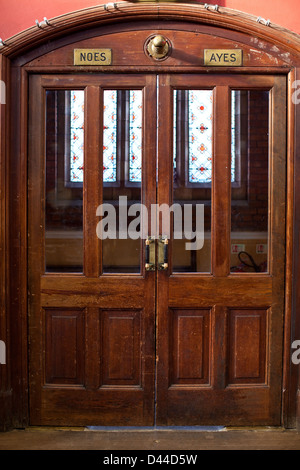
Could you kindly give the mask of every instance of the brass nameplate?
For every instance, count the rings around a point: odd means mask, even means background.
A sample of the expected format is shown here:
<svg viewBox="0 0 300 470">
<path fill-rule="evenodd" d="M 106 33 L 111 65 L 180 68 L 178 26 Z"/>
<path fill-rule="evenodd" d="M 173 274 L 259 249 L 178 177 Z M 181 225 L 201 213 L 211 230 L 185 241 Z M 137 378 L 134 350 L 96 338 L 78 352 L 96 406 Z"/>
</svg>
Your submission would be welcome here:
<svg viewBox="0 0 300 470">
<path fill-rule="evenodd" d="M 240 49 L 204 49 L 204 66 L 221 66 L 223 67 L 228 66 L 232 67 L 233 66 L 243 66 L 243 51 Z"/>
<path fill-rule="evenodd" d="M 111 65 L 112 61 L 112 49 L 74 49 L 74 65 L 89 66 L 98 66 Z"/>
</svg>

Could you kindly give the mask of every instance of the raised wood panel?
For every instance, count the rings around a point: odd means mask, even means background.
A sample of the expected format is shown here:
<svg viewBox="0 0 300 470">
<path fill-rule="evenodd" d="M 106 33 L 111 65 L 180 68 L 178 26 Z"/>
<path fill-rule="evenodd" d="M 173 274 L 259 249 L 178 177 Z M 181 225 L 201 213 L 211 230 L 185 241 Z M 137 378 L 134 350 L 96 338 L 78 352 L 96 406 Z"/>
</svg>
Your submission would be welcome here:
<svg viewBox="0 0 300 470">
<path fill-rule="evenodd" d="M 210 310 L 170 310 L 170 331 L 171 337 L 170 358 L 171 384 L 201 384 L 209 382 L 210 339 Z"/>
<path fill-rule="evenodd" d="M 257 384 L 266 382 L 266 359 L 267 331 L 267 310 L 248 309 L 246 310 L 231 310 L 229 313 L 229 384 Z"/>
<path fill-rule="evenodd" d="M 64 385 L 69 384 L 84 385 L 84 364 L 85 356 L 84 345 L 85 341 L 84 322 L 84 310 L 73 310 L 45 309 L 45 380 L 46 384 L 59 384 Z"/>
<path fill-rule="evenodd" d="M 102 369 L 102 385 L 140 385 L 141 379 L 141 356 L 140 333 L 140 325 L 141 311 L 125 311 L 111 310 L 111 311 L 101 311 L 102 323 L 102 349 L 101 353 Z"/>
</svg>

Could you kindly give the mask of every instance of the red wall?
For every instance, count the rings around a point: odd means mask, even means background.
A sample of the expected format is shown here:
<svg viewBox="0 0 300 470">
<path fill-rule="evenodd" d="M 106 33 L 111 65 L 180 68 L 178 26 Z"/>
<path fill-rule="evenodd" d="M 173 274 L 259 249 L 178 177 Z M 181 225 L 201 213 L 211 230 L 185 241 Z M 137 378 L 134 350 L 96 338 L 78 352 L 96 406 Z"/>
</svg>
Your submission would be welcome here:
<svg viewBox="0 0 300 470">
<path fill-rule="evenodd" d="M 111 1 L 97 0 L 0 0 L 0 37 L 4 40 L 34 25 L 37 18 L 40 22 L 45 16 L 49 19 L 73 11 L 105 3 L 109 3 Z M 216 0 L 211 3 L 249 13 L 270 20 L 271 22 L 284 27 L 300 34 L 300 4 L 299 0 L 267 0 L 263 1 L 259 0 Z"/>
</svg>

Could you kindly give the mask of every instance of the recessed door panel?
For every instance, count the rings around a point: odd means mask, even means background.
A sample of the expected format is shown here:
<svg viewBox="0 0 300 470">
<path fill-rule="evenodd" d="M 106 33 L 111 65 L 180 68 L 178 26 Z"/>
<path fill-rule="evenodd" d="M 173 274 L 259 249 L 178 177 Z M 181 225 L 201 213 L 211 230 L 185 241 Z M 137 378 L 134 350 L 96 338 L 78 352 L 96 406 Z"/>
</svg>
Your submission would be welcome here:
<svg viewBox="0 0 300 470">
<path fill-rule="evenodd" d="M 101 312 L 102 322 L 102 336 L 101 340 L 102 344 L 101 354 L 102 374 L 102 386 L 108 385 L 115 386 L 129 385 L 142 387 L 141 368 L 140 326 L 142 311 L 112 311 L 110 310 Z"/>
<path fill-rule="evenodd" d="M 211 359 L 211 343 L 210 339 L 211 325 L 211 314 L 210 310 L 183 310 L 170 310 L 170 328 L 171 332 L 170 345 L 170 361 L 171 375 L 170 386 L 184 385 L 209 384 L 209 378 Z"/>
<path fill-rule="evenodd" d="M 84 330 L 85 311 L 82 309 L 45 309 L 45 385 L 55 384 L 56 386 L 73 385 L 77 385 L 84 386 L 84 366 L 85 362 L 84 351 L 84 343 L 85 339 Z"/>
<path fill-rule="evenodd" d="M 246 309 L 244 310 L 231 310 L 229 314 L 229 365 L 228 384 L 266 384 L 269 371 L 268 366 L 266 352 L 267 354 L 268 334 L 268 315 L 272 313 L 265 310 Z"/>
</svg>

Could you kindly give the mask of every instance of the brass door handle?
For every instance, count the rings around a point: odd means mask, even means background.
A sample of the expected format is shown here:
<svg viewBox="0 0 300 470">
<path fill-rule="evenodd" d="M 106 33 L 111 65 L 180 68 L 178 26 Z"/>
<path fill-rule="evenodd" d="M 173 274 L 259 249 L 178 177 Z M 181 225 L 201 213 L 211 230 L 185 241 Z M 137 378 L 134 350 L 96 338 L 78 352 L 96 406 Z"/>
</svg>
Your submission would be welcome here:
<svg viewBox="0 0 300 470">
<path fill-rule="evenodd" d="M 167 270 L 168 268 L 168 237 L 166 236 L 161 236 L 159 237 L 158 254 L 158 269 L 161 270 Z"/>
<path fill-rule="evenodd" d="M 145 242 L 145 269 L 148 271 L 154 271 L 155 269 L 155 238 L 150 236 L 147 238 Z"/>
</svg>

